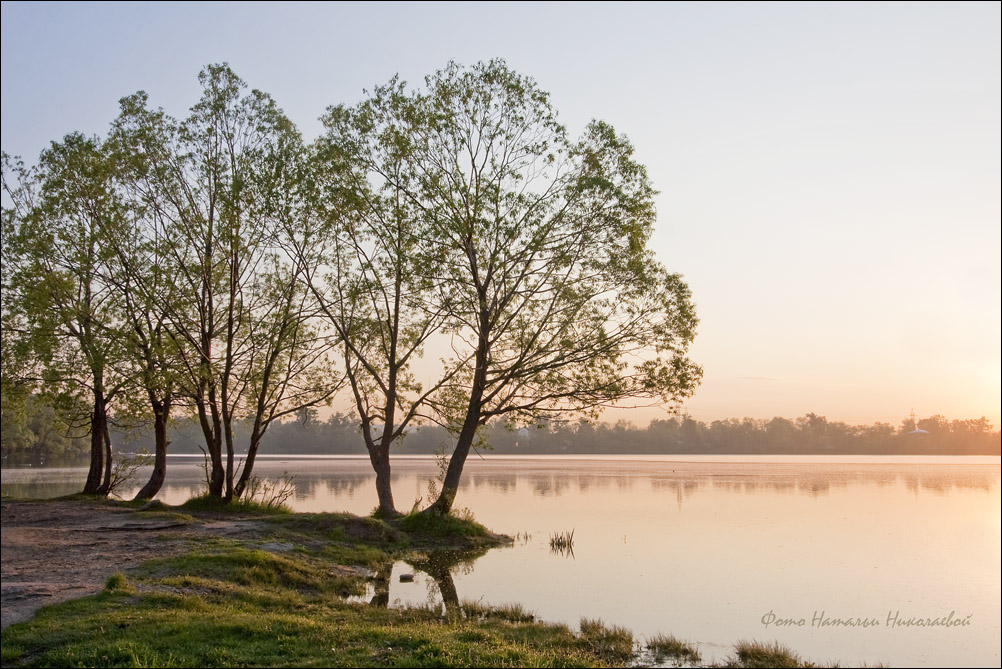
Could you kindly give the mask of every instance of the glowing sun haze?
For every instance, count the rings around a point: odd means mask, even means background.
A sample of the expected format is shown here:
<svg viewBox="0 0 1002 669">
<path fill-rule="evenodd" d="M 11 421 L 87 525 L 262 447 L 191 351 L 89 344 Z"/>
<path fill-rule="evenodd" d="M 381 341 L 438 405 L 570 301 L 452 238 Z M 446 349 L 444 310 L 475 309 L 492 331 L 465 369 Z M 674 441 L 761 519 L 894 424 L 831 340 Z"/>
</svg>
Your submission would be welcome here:
<svg viewBox="0 0 1002 669">
<path fill-rule="evenodd" d="M 997 428 L 1000 422 L 1000 302 L 1000 125 L 1000 7 L 999 3 L 733 4 L 236 3 L 2 3 L 2 146 L 32 163 L 47 143 L 73 131 L 103 135 L 116 115 L 118 98 L 143 88 L 154 104 L 179 117 L 200 97 L 196 74 L 207 63 L 227 61 L 250 86 L 270 93 L 310 141 L 321 131 L 317 118 L 329 104 L 356 102 L 363 91 L 397 74 L 414 85 L 452 58 L 466 64 L 499 56 L 540 83 L 575 136 L 590 118 L 602 118 L 630 138 L 660 193 L 654 245 L 661 260 L 688 280 L 702 324 L 691 356 L 705 368 L 704 384 L 685 406 L 694 418 L 798 416 L 811 411 L 850 423 L 899 422 L 913 408 L 920 417 L 936 413 L 952 418 L 987 416 Z M 643 425 L 654 412 L 611 413 Z"/>
</svg>

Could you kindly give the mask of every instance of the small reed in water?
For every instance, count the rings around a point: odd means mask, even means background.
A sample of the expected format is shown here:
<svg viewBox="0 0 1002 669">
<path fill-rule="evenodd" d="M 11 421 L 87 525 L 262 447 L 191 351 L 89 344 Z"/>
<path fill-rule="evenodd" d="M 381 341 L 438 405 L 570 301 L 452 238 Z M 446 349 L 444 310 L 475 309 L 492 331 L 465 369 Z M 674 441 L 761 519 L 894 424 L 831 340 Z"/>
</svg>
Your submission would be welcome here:
<svg viewBox="0 0 1002 669">
<path fill-rule="evenodd" d="M 570 532 L 552 533 L 550 537 L 550 545 L 551 551 L 563 553 L 573 553 L 573 546 L 574 532 L 573 528 Z"/>
</svg>

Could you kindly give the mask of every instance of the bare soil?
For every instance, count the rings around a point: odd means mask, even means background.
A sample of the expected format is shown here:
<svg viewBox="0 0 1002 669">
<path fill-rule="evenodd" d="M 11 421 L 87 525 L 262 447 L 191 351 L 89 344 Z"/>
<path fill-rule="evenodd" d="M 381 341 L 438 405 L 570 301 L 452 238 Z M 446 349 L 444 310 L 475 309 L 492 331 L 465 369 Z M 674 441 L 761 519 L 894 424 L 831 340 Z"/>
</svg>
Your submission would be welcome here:
<svg viewBox="0 0 1002 669">
<path fill-rule="evenodd" d="M 5 498 L 0 503 L 1 530 L 0 535 L 0 607 L 3 627 L 28 619 L 42 606 L 99 592 L 111 574 L 129 569 L 146 560 L 185 552 L 193 540 L 206 537 L 253 532 L 259 524 L 251 520 L 233 519 L 185 522 L 169 514 L 146 514 L 102 500 L 14 500 Z"/>
</svg>

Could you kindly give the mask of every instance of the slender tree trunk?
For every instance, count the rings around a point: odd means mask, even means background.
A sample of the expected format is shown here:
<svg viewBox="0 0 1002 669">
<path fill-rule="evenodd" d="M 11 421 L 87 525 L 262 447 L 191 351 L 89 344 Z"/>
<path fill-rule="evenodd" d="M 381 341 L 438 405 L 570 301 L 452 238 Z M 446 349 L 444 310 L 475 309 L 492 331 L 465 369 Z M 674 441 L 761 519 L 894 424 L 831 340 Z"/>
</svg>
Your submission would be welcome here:
<svg viewBox="0 0 1002 669">
<path fill-rule="evenodd" d="M 171 399 L 169 395 L 162 401 L 156 400 L 151 394 L 151 404 L 154 413 L 155 445 L 154 467 L 149 480 L 136 496 L 134 500 L 148 500 L 156 496 L 165 481 L 166 473 L 166 458 L 169 442 L 167 438 L 167 425 L 170 409 Z"/>
<path fill-rule="evenodd" d="M 225 441 L 226 449 L 225 493 L 224 497 L 225 501 L 229 502 L 233 500 L 234 484 L 233 478 L 234 472 L 234 438 L 231 417 L 227 414 L 224 418 Z"/>
<path fill-rule="evenodd" d="M 233 493 L 236 498 L 240 498 L 250 481 L 259 445 L 264 433 L 258 420 L 253 428 L 247 453 L 241 473 L 238 481 L 233 488 Z"/>
<path fill-rule="evenodd" d="M 198 407 L 199 420 L 207 446 L 210 461 L 209 482 L 209 495 L 218 498 L 222 498 L 224 481 L 224 470 L 222 464 L 221 428 L 219 423 L 218 414 L 214 406 L 210 416 L 206 409 L 205 400 L 196 400 Z"/>
<path fill-rule="evenodd" d="M 436 502 L 421 513 L 446 515 L 451 511 L 459 486 L 463 469 L 482 417 L 483 397 L 486 386 L 486 376 L 488 361 L 488 330 L 486 320 L 486 308 L 481 297 L 481 334 L 479 338 L 473 381 L 465 418 L 447 469 L 440 494 Z"/>
<path fill-rule="evenodd" d="M 384 518 L 400 516 L 399 512 L 395 508 L 391 486 L 391 472 L 388 445 L 374 444 L 369 449 L 370 461 L 376 474 L 376 487 L 379 504 L 378 515 Z"/>
<path fill-rule="evenodd" d="M 101 488 L 104 469 L 105 446 L 104 439 L 106 418 L 103 394 L 99 384 L 95 384 L 94 397 L 94 403 L 91 418 L 91 445 L 90 464 L 83 494 L 101 494 Z"/>
<path fill-rule="evenodd" d="M 376 474 L 376 486 L 379 503 L 379 515 L 384 518 L 396 517 L 400 515 L 396 509 L 392 494 L 391 481 L 390 449 L 394 424 L 396 397 L 396 367 L 392 365 L 389 377 L 389 388 L 386 399 L 382 436 L 378 444 L 372 443 L 366 443 L 370 456 L 370 461 Z M 395 336 L 394 341 L 391 345 L 393 354 L 395 355 Z"/>
<path fill-rule="evenodd" d="M 446 515 L 451 511 L 458 489 L 466 459 L 474 440 L 479 422 L 479 400 L 475 411 L 472 406 L 468 412 L 449 463 L 438 499 L 422 513 Z"/>
<path fill-rule="evenodd" d="M 99 492 L 106 496 L 111 493 L 112 480 L 112 448 L 106 409 L 104 415 L 104 433 L 103 438 L 105 455 L 103 481 Z"/>
<path fill-rule="evenodd" d="M 218 426 L 216 431 L 213 436 L 213 443 L 210 452 L 210 462 L 211 466 L 209 491 L 211 496 L 222 498 L 224 489 L 225 477 L 225 470 L 222 461 L 222 438 Z"/>
</svg>

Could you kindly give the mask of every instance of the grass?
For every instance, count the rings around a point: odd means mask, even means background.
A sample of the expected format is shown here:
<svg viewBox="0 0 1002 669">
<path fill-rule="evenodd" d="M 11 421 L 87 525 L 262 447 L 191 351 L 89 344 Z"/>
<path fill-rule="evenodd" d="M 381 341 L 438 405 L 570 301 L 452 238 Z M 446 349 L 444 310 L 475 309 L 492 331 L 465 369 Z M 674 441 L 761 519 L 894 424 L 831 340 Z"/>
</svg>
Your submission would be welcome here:
<svg viewBox="0 0 1002 669">
<path fill-rule="evenodd" d="M 649 653 L 657 660 L 671 659 L 683 662 L 695 663 L 701 661 L 701 655 L 694 644 L 679 639 L 672 635 L 657 633 L 647 639 L 645 646 Z"/>
<path fill-rule="evenodd" d="M 601 633 L 575 634 L 567 626 L 539 623 L 517 603 L 495 607 L 468 602 L 459 607 L 463 615 L 446 617 L 436 608 L 382 608 L 347 600 L 366 591 L 366 574 L 397 559 L 427 560 L 431 549 L 466 549 L 472 543 L 485 546 L 511 543 L 468 519 L 424 517 L 389 521 L 338 514 L 280 514 L 254 507 L 224 508 L 199 500 L 183 507 L 196 523 L 217 518 L 219 512 L 232 513 L 235 521 L 250 520 L 247 531 L 193 542 L 187 553 L 149 561 L 129 572 L 112 574 L 100 594 L 41 608 L 32 620 L 11 626 L 2 631 L 2 664 L 6 667 L 61 666 L 486 666 L 604 666 L 610 664 L 609 641 Z"/>
<path fill-rule="evenodd" d="M 125 575 L 120 572 L 116 572 L 108 577 L 105 586 L 105 590 L 112 592 L 132 593 L 135 591 Z"/>
<path fill-rule="evenodd" d="M 197 511 L 207 511 L 230 514 L 250 513 L 272 515 L 287 515 L 293 513 L 289 507 L 281 504 L 274 505 L 261 503 L 249 498 L 228 501 L 206 494 L 190 498 L 178 507 L 188 512 Z"/>
<path fill-rule="evenodd" d="M 726 666 L 731 667 L 754 668 L 797 668 L 813 665 L 806 663 L 793 651 L 778 642 L 767 643 L 763 642 L 742 640 L 735 644 L 735 656 L 728 661 Z"/>
<path fill-rule="evenodd" d="M 592 619 L 582 618 L 580 622 L 581 638 L 589 644 L 593 652 L 609 660 L 616 662 L 624 662 L 634 656 L 633 634 L 630 630 L 616 625 L 608 626 L 600 619 Z"/>
<path fill-rule="evenodd" d="M 511 538 L 494 534 L 473 519 L 472 514 L 451 514 L 447 515 L 410 513 L 387 522 L 391 525 L 410 534 L 434 540 L 450 537 L 463 540 L 465 548 L 472 548 L 484 545 L 512 544 Z"/>
<path fill-rule="evenodd" d="M 508 603 L 497 605 L 486 605 L 479 601 L 467 601 L 462 602 L 460 606 L 462 613 L 467 619 L 484 620 L 498 620 L 515 623 L 536 621 L 536 617 L 534 613 L 526 611 L 520 603 Z"/>
<path fill-rule="evenodd" d="M 30 623 L 14 626 L 3 632 L 3 665 L 8 666 L 396 666 L 422 667 L 449 666 L 599 666 L 604 660 L 565 627 L 532 623 L 504 623 L 488 614 L 445 623 L 437 612 L 423 609 L 386 609 L 290 593 L 283 597 L 269 584 L 244 584 L 208 579 L 185 579 L 145 583 L 147 591 L 133 596 L 110 591 L 45 609 Z"/>
</svg>

